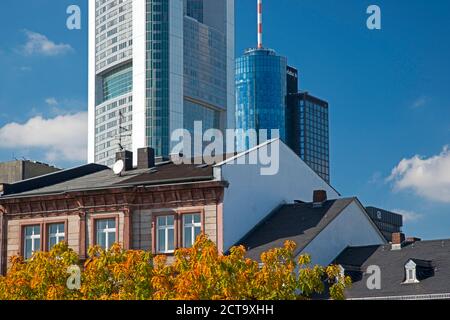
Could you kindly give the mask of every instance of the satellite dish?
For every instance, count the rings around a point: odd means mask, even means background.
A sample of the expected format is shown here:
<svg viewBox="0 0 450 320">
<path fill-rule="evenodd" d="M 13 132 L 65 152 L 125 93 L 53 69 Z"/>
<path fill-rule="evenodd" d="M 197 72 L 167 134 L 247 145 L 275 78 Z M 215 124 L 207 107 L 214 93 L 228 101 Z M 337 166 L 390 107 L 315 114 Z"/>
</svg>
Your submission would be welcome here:
<svg viewBox="0 0 450 320">
<path fill-rule="evenodd" d="M 125 165 L 124 161 L 123 160 L 119 160 L 114 164 L 113 169 L 113 170 L 116 175 L 120 175 L 124 169 Z"/>
</svg>

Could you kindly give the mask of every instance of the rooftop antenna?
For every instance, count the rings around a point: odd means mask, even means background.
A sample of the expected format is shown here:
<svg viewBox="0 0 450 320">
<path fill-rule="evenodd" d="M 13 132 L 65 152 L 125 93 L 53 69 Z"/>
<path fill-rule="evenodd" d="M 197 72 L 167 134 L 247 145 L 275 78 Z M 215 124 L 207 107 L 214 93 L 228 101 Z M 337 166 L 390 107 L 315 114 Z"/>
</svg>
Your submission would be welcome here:
<svg viewBox="0 0 450 320">
<path fill-rule="evenodd" d="M 130 137 L 131 135 L 131 133 L 127 133 L 129 130 L 122 125 L 124 116 L 122 112 L 123 111 L 119 111 L 119 131 L 117 136 L 119 140 L 118 144 L 119 148 L 120 151 L 124 151 L 122 140 L 123 137 Z M 123 134 L 123 132 L 127 132 L 125 133 L 127 134 Z"/>
<path fill-rule="evenodd" d="M 262 0 L 257 0 L 257 4 L 258 20 L 258 49 L 262 49 L 263 47 L 263 19 L 262 15 L 263 9 Z"/>
</svg>

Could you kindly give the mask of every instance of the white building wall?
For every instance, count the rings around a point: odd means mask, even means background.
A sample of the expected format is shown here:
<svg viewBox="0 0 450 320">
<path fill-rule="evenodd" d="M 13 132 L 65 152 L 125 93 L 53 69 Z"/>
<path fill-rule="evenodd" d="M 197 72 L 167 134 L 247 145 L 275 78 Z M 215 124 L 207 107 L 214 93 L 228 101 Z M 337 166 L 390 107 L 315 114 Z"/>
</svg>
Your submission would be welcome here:
<svg viewBox="0 0 450 320">
<path fill-rule="evenodd" d="M 133 119 L 132 142 L 133 153 L 137 155 L 137 150 L 146 146 L 146 66 L 146 0 L 133 0 Z M 133 157 L 134 164 L 137 165 L 137 157 Z"/>
<path fill-rule="evenodd" d="M 314 190 L 326 190 L 328 195 L 329 199 L 335 199 L 341 196 L 311 169 L 291 150 L 281 141 L 276 140 L 249 151 L 251 157 L 260 150 L 267 155 L 267 148 L 279 141 L 279 172 L 275 175 L 261 175 L 261 165 L 244 165 L 220 164 L 216 167 L 215 178 L 229 182 L 229 187 L 225 189 L 223 215 L 223 238 L 225 251 L 235 244 L 273 210 L 283 203 L 292 203 L 295 199 L 311 203 Z"/>
<path fill-rule="evenodd" d="M 355 200 L 312 241 L 300 254 L 311 254 L 312 263 L 324 266 L 329 265 L 343 250 L 349 246 L 357 246 L 380 245 L 386 243 L 385 240 L 367 215 L 357 203 Z"/>
<path fill-rule="evenodd" d="M 113 99 L 103 100 L 102 77 L 107 73 L 132 62 L 133 55 L 132 42 L 134 18 L 133 11 L 142 13 L 142 9 L 136 11 L 136 3 L 145 8 L 145 0 L 124 0 L 119 2 L 114 0 L 97 1 L 93 0 L 89 2 L 89 59 L 88 82 L 88 162 L 94 162 L 109 165 L 113 165 L 118 147 L 118 135 L 122 128 L 131 129 L 131 115 L 132 101 L 131 92 L 121 95 L 120 105 Z M 130 138 L 126 137 L 122 141 L 122 145 L 128 148 L 132 142 Z M 145 19 L 142 24 L 145 26 Z"/>
<path fill-rule="evenodd" d="M 89 26 L 88 33 L 88 163 L 95 163 L 95 117 L 96 95 L 96 41 L 95 36 L 96 32 L 95 23 L 96 19 L 95 8 L 96 6 L 95 1 L 89 1 L 88 14 L 88 22 Z"/>
</svg>

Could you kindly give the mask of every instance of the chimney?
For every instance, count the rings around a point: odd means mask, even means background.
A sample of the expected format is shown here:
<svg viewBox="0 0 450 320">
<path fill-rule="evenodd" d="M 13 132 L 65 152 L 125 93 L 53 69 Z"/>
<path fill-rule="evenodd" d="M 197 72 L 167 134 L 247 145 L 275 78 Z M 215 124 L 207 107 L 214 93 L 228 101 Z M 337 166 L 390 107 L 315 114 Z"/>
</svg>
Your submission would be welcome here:
<svg viewBox="0 0 450 320">
<path fill-rule="evenodd" d="M 125 151 L 127 150 L 116 153 L 116 161 L 123 160 L 125 165 L 124 170 L 125 171 L 129 171 L 133 169 L 133 153 L 130 151 Z"/>
<path fill-rule="evenodd" d="M 313 203 L 322 203 L 326 201 L 327 201 L 327 192 L 324 190 L 315 190 L 313 194 Z"/>
<path fill-rule="evenodd" d="M 401 250 L 402 246 L 402 245 L 405 241 L 405 234 L 398 232 L 392 234 L 392 244 L 391 249 L 394 250 Z"/>
<path fill-rule="evenodd" d="M 147 148 L 142 148 L 138 149 L 138 163 L 137 168 L 140 169 L 149 169 L 155 167 L 155 151 L 153 148 L 145 147 Z"/>
<path fill-rule="evenodd" d="M 411 243 L 420 242 L 421 240 L 420 238 L 414 237 L 407 237 L 406 240 L 407 243 Z"/>
</svg>

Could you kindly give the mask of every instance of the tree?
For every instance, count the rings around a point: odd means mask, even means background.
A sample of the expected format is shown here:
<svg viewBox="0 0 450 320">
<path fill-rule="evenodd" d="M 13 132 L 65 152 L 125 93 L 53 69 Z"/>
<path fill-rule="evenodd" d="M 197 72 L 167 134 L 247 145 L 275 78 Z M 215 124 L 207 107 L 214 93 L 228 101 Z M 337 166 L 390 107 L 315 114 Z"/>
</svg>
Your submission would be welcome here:
<svg viewBox="0 0 450 320">
<path fill-rule="evenodd" d="M 247 258 L 245 249 L 241 246 L 232 248 L 227 256 L 219 254 L 216 245 L 204 235 L 200 235 L 192 248 L 180 249 L 175 252 L 174 257 L 154 256 L 148 252 L 131 250 L 125 251 L 117 243 L 107 251 L 95 246 L 89 249 L 89 256 L 83 267 L 80 290 L 70 290 L 66 287 L 68 266 L 79 263 L 77 255 L 65 244 L 59 244 L 48 253 L 35 253 L 30 261 L 25 261 L 19 257 L 12 257 L 10 269 L 6 277 L 0 277 L 0 299 L 35 299 L 44 300 L 48 299 L 131 300 L 176 300 L 280 300 L 309 299 L 315 294 L 320 294 L 327 290 L 333 299 L 344 299 L 344 291 L 351 283 L 350 278 L 341 276 L 339 266 L 312 266 L 310 257 L 306 255 L 296 258 L 294 254 L 296 245 L 292 242 L 286 242 L 283 248 L 272 249 L 262 254 L 260 263 Z"/>
<path fill-rule="evenodd" d="M 67 270 L 72 265 L 78 264 L 78 255 L 64 243 L 60 243 L 53 248 L 50 252 L 36 252 L 28 262 L 19 256 L 12 257 L 10 262 L 11 266 L 6 277 L 0 277 L 0 300 L 50 300 L 73 299 L 79 298 L 76 291 L 69 290 L 66 284 L 68 276 Z"/>
</svg>

